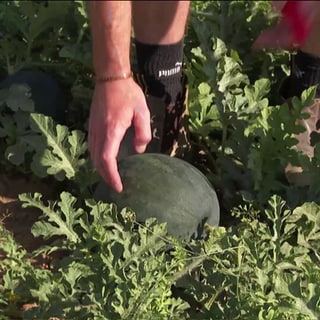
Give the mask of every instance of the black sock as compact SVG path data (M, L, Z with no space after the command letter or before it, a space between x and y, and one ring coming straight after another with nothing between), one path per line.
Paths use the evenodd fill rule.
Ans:
M300 96L303 91L311 86L318 85L316 96L318 99L320 96L320 56L314 56L310 54L303 52L299 50L296 55L292 56L292 68L291 72L290 83L289 96Z
M146 93L153 96L163 98L167 104L175 103L180 97L183 91L181 80L182 76L183 52L183 40L175 44L161 45L146 44L135 40L137 56L137 62L139 71L143 76L146 83Z

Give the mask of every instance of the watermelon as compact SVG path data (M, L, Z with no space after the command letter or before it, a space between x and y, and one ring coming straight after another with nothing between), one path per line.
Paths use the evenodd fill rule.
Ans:
M219 224L220 209L216 193L205 176L194 166L183 160L163 154L154 153L139 154L131 155L120 160L118 164L120 175L122 179L124 190L120 193L116 192L110 188L102 181L97 187L94 194L94 199L109 203L115 203L119 209L127 207L131 208L135 213L138 221L143 223L147 218L156 217L159 223L167 223L168 235L187 240L191 238L201 238L204 234L204 223L214 226Z
M0 89L9 89L11 85L16 84L25 84L30 88L31 96L30 98L33 100L34 104L35 112L41 113L45 115L50 116L58 122L63 122L66 108L66 104L64 94L62 89L59 83L54 77L47 73L43 72L39 70L21 70L12 75L9 76L3 80L0 84Z

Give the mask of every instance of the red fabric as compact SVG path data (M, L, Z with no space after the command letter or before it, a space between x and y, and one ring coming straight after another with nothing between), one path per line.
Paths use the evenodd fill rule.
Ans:
M309 15L304 16L302 13L300 8L302 1L291 1L291 0L286 2L286 3L282 10L283 17L284 21L288 24L292 31L293 40L296 44L301 45L305 42L311 30L313 21L311 12Z

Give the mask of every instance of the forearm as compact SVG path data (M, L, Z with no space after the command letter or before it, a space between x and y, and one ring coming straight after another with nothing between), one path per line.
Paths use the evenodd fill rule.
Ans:
M130 50L131 28L131 1L88 1L88 6L92 37L92 43L93 65L95 73L97 77L107 77L118 76L124 73L129 75L130 71Z

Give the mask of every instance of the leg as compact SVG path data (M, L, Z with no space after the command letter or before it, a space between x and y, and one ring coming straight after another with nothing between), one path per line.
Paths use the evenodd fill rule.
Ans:
M185 81L182 70L183 58L183 39L189 11L190 1L133 1L133 23L139 73L138 80L145 91L148 104L151 112L153 137L152 141L149 145L147 151L152 152L161 152L176 156L183 156L183 152L179 151L188 149L189 144L186 132L187 120L186 98L187 94Z
M171 44L179 42L184 37L186 23L189 12L190 1L133 1L133 25L136 39L142 43L153 44Z
M306 53L310 54L314 56L320 57L320 43L319 39L320 25L320 13L319 10L315 19L313 28L307 40L304 45L300 48L300 50Z

